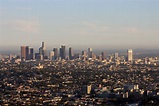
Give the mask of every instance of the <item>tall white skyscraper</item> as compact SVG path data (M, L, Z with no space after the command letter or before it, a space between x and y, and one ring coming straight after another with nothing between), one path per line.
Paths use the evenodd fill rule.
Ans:
M132 61L133 59L133 53L132 49L128 49L127 54L127 59L128 61Z

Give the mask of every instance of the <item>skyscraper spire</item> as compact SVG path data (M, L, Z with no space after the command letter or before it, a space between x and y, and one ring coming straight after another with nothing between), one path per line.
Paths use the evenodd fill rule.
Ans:
M42 47L44 51L46 49L45 44L46 43L42 42Z

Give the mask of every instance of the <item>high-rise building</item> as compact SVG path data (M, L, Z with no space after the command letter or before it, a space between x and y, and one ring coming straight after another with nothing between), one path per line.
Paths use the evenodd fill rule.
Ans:
M42 55L45 60L47 58L46 51L46 47L44 42L42 42L42 47L39 48L39 55Z
M61 45L60 51L60 55L61 59L65 59L66 57L66 53L65 46Z
M86 55L86 51L82 51L82 56L86 57L87 53Z
M92 48L88 48L88 58L92 58L93 55Z
M52 60L53 60L54 56L54 52L52 51L50 51L49 54L49 59Z
M21 46L21 59L24 60L22 59L26 60L26 46Z
M30 59L32 59L33 61L34 57L34 49L30 47L29 50L30 48Z
M133 53L132 49L129 49L127 52L127 61L132 61L133 59Z
M46 43L42 42L42 48L46 50L45 44Z
M39 54L42 55L43 53L42 47L40 47L39 50Z
M30 60L30 47L28 46L26 46L26 60Z
M44 42L42 42L42 54L45 58L46 54L46 47Z
M102 52L101 54L102 60L105 60L106 56L105 58L105 52Z
M58 58L58 48L53 48L54 56L54 60L57 60Z
M115 53L114 56L114 61L117 61L118 59L118 53Z
M71 46L69 49L69 59L72 60L73 58L73 52Z
M39 53L35 53L35 59L38 60L39 60L40 53L39 55Z
M81 58L84 62L86 59L86 54L87 56L86 51L82 51L82 57Z
M34 53L34 52L33 48L32 48L28 46L21 46L21 59L28 60L29 60L33 59Z

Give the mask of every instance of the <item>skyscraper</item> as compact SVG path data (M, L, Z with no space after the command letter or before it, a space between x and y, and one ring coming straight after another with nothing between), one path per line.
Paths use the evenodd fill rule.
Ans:
M46 56L46 47L44 42L42 42L42 55L45 56Z
M84 62L86 59L86 54L87 56L86 51L82 51L82 57L81 58Z
M34 49L30 47L30 59L34 59Z
M66 57L66 53L65 46L61 45L60 51L60 55L61 59L65 59Z
M54 60L57 60L58 56L58 48L53 48L54 54Z
M92 58L93 54L92 52L92 48L88 48L88 58Z
M24 58L26 61L26 46L21 46L21 57L22 61Z
M30 50L29 46L26 46L26 60L30 60Z
M132 61L133 59L133 53L132 49L128 49L127 54L127 61Z
M39 48L39 55L41 55L45 60L47 58L46 51L45 43L43 41L42 43L42 47Z
M105 52L102 52L101 54L102 60L105 60Z
M53 50L52 52L51 50L49 53L49 59L52 60L53 60L54 54Z
M82 51L82 56L86 57L87 53L86 55L86 51Z
M115 53L114 56L114 61L117 61L118 59L118 53Z
M47 49L45 47L45 43L43 41L42 43L42 48Z
M34 52L33 48L32 48L28 46L21 46L21 59L28 60L29 60L33 59L34 53Z
M39 55L43 55L42 48L41 46L39 49Z
M69 59L72 60L73 58L73 52L71 46L69 49Z

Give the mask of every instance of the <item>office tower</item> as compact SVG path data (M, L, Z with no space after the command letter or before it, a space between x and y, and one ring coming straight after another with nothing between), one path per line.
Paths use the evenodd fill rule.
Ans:
M46 51L45 45L44 41L43 43L42 41L42 49L43 47Z
M23 60L24 59L25 61L26 57L26 46L21 46L21 59Z
M71 46L69 49L69 59L72 60L73 58L73 52Z
M35 53L35 59L38 60L43 60L43 55L38 54L40 53Z
M114 59L115 61L118 60L118 53L115 53L114 55Z
M42 54L45 58L46 54L46 47L44 42L42 42Z
M32 48L28 46L21 46L21 59L28 60L32 59L33 55L34 55L33 52L33 48Z
M61 45L60 51L60 55L61 59L65 59L66 57L66 53L65 46Z
M88 58L92 58L93 54L92 52L92 48L88 48Z
M102 52L101 54L102 60L105 60L105 52Z
M86 59L86 54L87 56L86 51L82 51L82 55L81 58L84 62Z
M43 60L44 59L43 55L38 55L38 60Z
M127 61L132 61L133 59L133 53L132 49L129 49L127 52Z
M35 53L35 59L39 60L39 56L40 54L39 53Z
M53 50L52 52L51 50L49 53L49 59L52 60L53 60L54 54Z
M39 55L42 55L43 54L43 50L41 46L39 49Z
M57 60L58 58L58 48L53 48L54 56L54 60Z
M45 58L47 57L46 53L46 49L45 44L46 43L42 42L42 47L39 48L39 55L42 55L44 59Z
M28 46L26 46L26 60L30 60L30 47Z
M29 50L30 48L30 59L32 59L33 61L34 57L34 49L30 47Z

